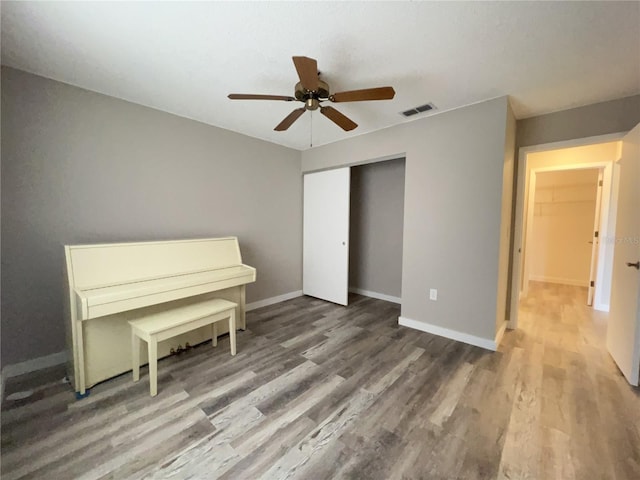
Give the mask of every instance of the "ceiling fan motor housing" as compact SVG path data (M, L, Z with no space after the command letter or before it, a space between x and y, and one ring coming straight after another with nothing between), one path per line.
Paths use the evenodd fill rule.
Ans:
M318 86L317 90L312 92L306 91L299 81L295 87L295 98L300 101L307 103L307 100L311 99L320 100L324 99L328 99L329 95L329 85L325 82L321 80L318 80ZM317 108L317 106L313 109Z

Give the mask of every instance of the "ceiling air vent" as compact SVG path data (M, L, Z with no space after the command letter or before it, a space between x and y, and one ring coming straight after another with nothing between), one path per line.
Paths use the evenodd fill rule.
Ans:
M410 117L417 114L427 112L435 109L436 107L432 104L434 103L428 103L423 105L401 112L401 116L402 115L406 117Z

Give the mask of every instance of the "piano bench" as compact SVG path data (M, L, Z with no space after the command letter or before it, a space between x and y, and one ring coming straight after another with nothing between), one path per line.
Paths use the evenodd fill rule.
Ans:
M157 396L157 343L162 341L207 325L212 324L212 345L217 347L217 322L225 320L229 321L229 328L231 355L236 355L236 310L237 304L223 299L212 299L166 309L159 313L149 314L130 321L132 333L132 356L133 378L134 382L139 381L140 357L140 339L145 340L148 345L148 358L151 396Z

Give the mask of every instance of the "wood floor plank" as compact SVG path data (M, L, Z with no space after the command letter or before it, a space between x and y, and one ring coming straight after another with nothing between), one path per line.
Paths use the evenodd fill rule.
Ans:
M573 466L571 455L571 438L569 434L549 427L540 426L541 446L541 455L539 468L540 478L552 480L577 480Z
M429 421L436 425L441 426L452 414L474 369L474 366L464 362L454 374L449 382L443 384L441 388L436 394L436 399L437 405L435 411L429 416ZM437 397L440 392L441 396Z
M403 440L397 435L380 427L372 437L359 437L349 443L353 445L354 454L344 464L340 465L335 473L335 478L347 479L358 478L364 478L374 480L385 480L389 478L390 472L400 451L405 447Z
M241 460L230 469L223 473L219 478L233 480L240 478L258 478L284 457L285 453L312 429L315 427L315 423L304 415L294 416L291 422L272 424L278 426L269 428L266 436L248 450L244 450L241 443L240 449L235 448L240 454Z
M145 480L163 480L211 478L216 478L219 472L224 472L237 463L240 459L238 455L228 443L209 443L210 436L205 438L186 449L170 456L167 460L158 462L153 468L138 477Z
M327 446L337 439L358 419L359 415L367 409L373 401L374 395L361 389L356 395L351 397L347 404L341 406L329 415L316 427L295 445L294 456L286 455L276 461L271 468L271 472L277 472L279 476L274 478L285 478L293 476L291 472L295 472L304 478L304 466L311 460L323 454Z
M498 480L506 480L516 478L523 480L535 480L540 478L539 471L541 460L541 447L540 428L541 406L540 402L543 371L543 345L534 343L527 352L528 358L523 361L519 376L517 380L516 393L511 415L506 433L499 469Z
M279 411L272 413L269 417L269 421L261 423L230 443L240 453L246 453L270 438L274 433L292 422L297 418L304 415L307 418L305 414L312 406L320 401L324 395L329 395L338 385L344 381L341 377L334 376L319 385L315 391L307 391L288 404L281 407Z

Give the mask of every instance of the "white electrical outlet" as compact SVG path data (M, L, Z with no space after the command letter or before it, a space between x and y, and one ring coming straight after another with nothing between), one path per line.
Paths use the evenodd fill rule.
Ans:
M437 300L437 289L430 289L429 294L429 296L430 300L435 301Z

